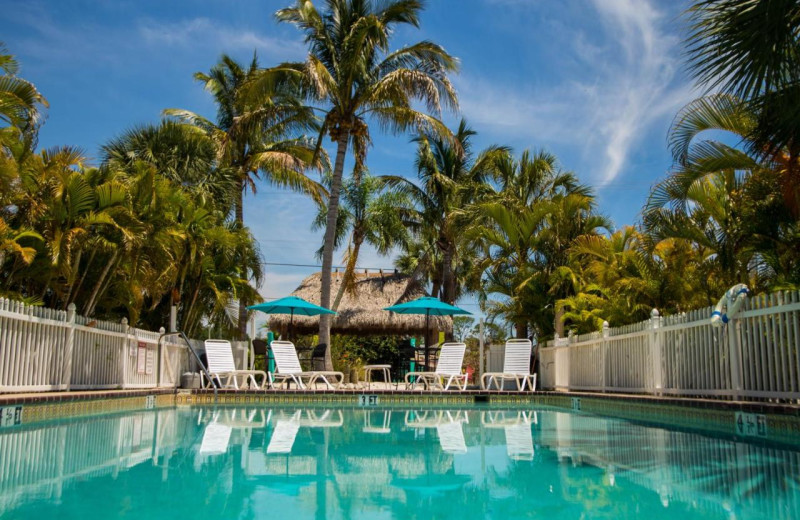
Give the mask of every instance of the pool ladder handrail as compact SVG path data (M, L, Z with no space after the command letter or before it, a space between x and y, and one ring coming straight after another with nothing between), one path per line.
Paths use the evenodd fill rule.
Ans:
M184 341L195 358L201 370L212 384L215 400L217 400L217 386L215 385L207 368L183 331L173 331L171 332L166 332L160 335L158 341L158 350L161 351L161 343L163 338L176 335L180 336Z

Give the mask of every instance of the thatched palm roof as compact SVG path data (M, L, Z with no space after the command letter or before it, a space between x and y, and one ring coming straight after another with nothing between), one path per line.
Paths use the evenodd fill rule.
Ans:
M425 315L402 315L382 310L386 307L412 300L425 295L423 288L411 286L409 291L409 277L400 274L376 273L358 273L356 277L355 294L345 292L333 321L331 331L337 333L369 335L374 334L418 334L423 332L425 327ZM321 273L314 273L305 279L292 294L315 304L320 304ZM319 317L294 316L294 334L317 334L319 324ZM284 333L288 331L290 317L286 315L272 315L269 321L270 329ZM453 322L448 318L430 317L430 329L450 332ZM343 278L343 273L333 273L331 299L334 300Z

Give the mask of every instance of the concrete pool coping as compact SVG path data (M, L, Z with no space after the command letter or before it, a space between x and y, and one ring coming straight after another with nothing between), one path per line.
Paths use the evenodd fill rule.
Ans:
M521 407L534 406L564 411L576 411L660 426L720 434L748 441L800 445L800 404L729 401L698 398L666 398L655 396L582 392L525 392L476 390L437 392L382 389L238 391L232 390L218 390L216 400L212 390L169 389L140 389L52 392L17 394L0 394L0 431L19 425L105 413L134 411L152 408L204 405L261 405L288 406L294 405L358 407L460 407L483 403L496 406ZM372 400L363 396L376 396Z

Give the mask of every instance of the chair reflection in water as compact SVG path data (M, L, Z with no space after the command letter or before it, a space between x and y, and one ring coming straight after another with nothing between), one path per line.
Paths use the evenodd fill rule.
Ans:
M527 461L533 461L535 453L531 428L531 424L538 424L538 416L536 411L483 411L481 415L481 423L483 428L501 428L505 431L507 454L512 460Z
M405 423L406 427L421 429L430 428L436 429L442 451L446 453L466 453L467 449L463 431L462 423L469 423L467 412L462 410L457 411L443 410L427 410L425 411L407 411L405 417Z
M254 408L249 410L243 409L231 408L229 409L220 409L209 412L201 409L198 415L198 425L203 423L208 415L211 416L204 430L202 441L198 453L201 457L224 454L228 451L231 435L234 430L240 430L248 440L253 428L264 428L268 420L263 409Z
M391 433L391 410L364 410L364 426L362 430L364 433L383 434Z
M321 428L341 427L344 423L343 415L341 410L317 410L311 409L305 410L299 409L290 414L282 411L274 414L274 429L267 450L268 454L290 454L300 427Z

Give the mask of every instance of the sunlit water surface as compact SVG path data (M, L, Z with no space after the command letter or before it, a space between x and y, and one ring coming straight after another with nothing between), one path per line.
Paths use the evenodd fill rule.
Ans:
M487 518L634 518L684 520L695 518L755 519L800 518L800 454L795 451L640 425L616 419L547 410L524 411L474 407L456 410L281 408L186 408L91 417L61 423L0 430L0 518L47 519L135 518L139 520L183 519L426 518L480 519Z

